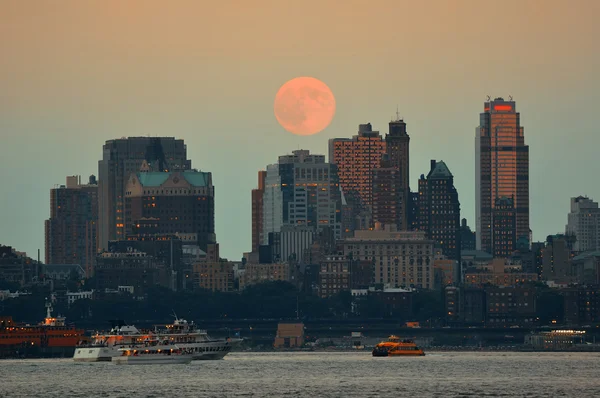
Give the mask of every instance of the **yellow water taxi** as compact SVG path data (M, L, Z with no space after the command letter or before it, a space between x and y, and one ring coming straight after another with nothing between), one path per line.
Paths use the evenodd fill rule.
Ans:
M407 339L400 339L399 337L392 335L387 340L376 345L371 354L376 357L397 356L423 356L425 355L424 351L415 344L414 341Z

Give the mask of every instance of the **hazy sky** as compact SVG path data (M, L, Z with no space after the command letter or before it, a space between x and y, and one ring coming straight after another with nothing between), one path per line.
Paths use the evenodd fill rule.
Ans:
M70 175L96 175L104 141L125 136L174 136L185 140L193 167L212 172L216 191L216 225L222 256L238 260L251 246L251 189L256 187L257 171L298 147L326 155L328 138L354 136L359 123L370 122L384 133L397 105L411 135L411 187L416 191L418 175L428 172L429 159L445 160L455 177L463 214L474 226L474 136L486 96L514 96L530 150L530 191L533 240L543 240L547 234L564 231L570 196L585 194L600 200L598 151L600 147L598 121L600 53L600 0L545 1L509 0L498 1L256 0L135 1L119 0L83 1L1 0L0 9L0 242L33 255L38 248L44 253L44 221L49 215L49 190ZM306 137L293 136L278 125L273 113L273 100L279 86L295 76L312 76L323 80L336 95L337 113L331 125L320 134Z

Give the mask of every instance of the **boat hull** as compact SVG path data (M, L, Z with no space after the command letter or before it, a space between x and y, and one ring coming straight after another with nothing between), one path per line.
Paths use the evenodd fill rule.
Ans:
M76 362L98 362L111 361L112 358L120 355L119 350L107 347L77 347L73 356L73 360Z
M233 341L219 341L191 343L177 343L179 347L188 349L193 352L192 357L193 360L221 360L230 352L232 348L242 341L235 340ZM119 348L122 347L117 345L108 347L77 347L73 356L74 362L96 362L111 361L112 358L120 356Z
M412 352L390 352L389 351L388 356L395 356L393 357L400 356L425 356L425 353L422 351L416 350L418 351Z
M158 355L140 356L120 356L112 358L112 362L118 365L151 365L158 364L162 365L167 364L189 364L192 360L192 355L168 355L156 354Z

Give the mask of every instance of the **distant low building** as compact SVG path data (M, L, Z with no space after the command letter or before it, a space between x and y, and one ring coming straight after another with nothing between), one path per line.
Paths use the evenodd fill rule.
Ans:
M497 288L493 287L486 289L486 323L490 326L500 326L523 325L533 324L536 320L536 292L535 288L527 287Z
M522 267L511 263L505 259L501 258L493 259L493 260L486 265L481 265L469 268L465 271L465 285L471 285L482 286L486 285L501 286L513 286L527 282L533 282L538 280L538 274L523 272Z
M290 265L286 263L268 264L255 264L247 263L245 266L244 273L240 276L239 283L239 290L242 290L251 285L274 281L290 281Z
M586 285L600 285L600 251L594 251L581 254L572 259L572 265L575 271L577 282Z
M562 235L551 235L547 237L545 248L542 251L542 279L549 281L553 281L557 283L570 283L575 282L575 271L571 263L571 259L575 256L572 247L574 240L572 236Z
M453 285L458 282L455 277L458 273L456 272L457 262L453 260L447 259L435 259L434 262L434 271L435 285L436 289L444 287Z
M304 323L292 323L282 322L279 323L274 343L274 348L287 348L302 347L304 344Z
M579 286L562 289L561 294L564 300L564 323L577 325L596 324L600 322L600 289L596 287Z
M161 285L167 287L171 286L170 274L155 257L143 252L135 251L128 252L106 252L101 254L97 257L95 277L97 290L115 289L119 286L129 285L140 291L156 285Z
M207 249L207 253L206 260L193 264L193 277L195 287L208 290L226 292L233 291L234 285L234 281L233 264L220 258L219 253L219 244L208 244Z
M319 293L320 297L325 298L338 294L342 291L346 291L350 290L351 278L351 274L350 261L342 256L331 256L324 259L320 264L319 279Z
M37 280L41 272L41 264L25 255L25 253L19 253L9 246L4 246L0 245L0 280L14 283L23 286Z
M569 350L578 345L582 345L586 343L585 338L585 331L567 330L554 330L552 331L543 332L527 335L525 336L524 345L534 349L535 350L556 351Z
M413 302L414 290L410 289L396 288L386 288L381 290L370 288L368 291L368 296L374 298L382 308L383 316L396 318L399 322L412 320L414 314L413 311Z
M74 302L78 300L85 299L92 300L94 297L94 290L89 290L91 291L68 292L66 293L68 306L70 307Z
M84 269L81 265L77 264L47 264L43 266L44 270L44 275L46 279L59 280L69 280L72 276L76 276L78 280L85 278L86 273Z
M502 287L488 286L484 287L474 286L466 286L456 287L452 286L445 289L446 320L451 324L466 326L508 327L513 326L529 326L536 323L536 288L527 286L509 287Z

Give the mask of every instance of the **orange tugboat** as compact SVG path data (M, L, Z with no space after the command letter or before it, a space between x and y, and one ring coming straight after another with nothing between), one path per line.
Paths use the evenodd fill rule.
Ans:
M20 357L72 356L76 346L80 340L84 337L84 331L68 325L65 322L65 318L60 316L54 317L51 315L52 307L50 303L46 303L47 316L43 322L37 325L27 325L14 323L11 317L4 317L0 318L0 357L11 357L15 356Z
M406 339L403 340L396 336L393 335L388 338L388 341L384 341L376 345L371 354L375 357L400 356L423 356L425 355L424 351L415 344L414 341Z

